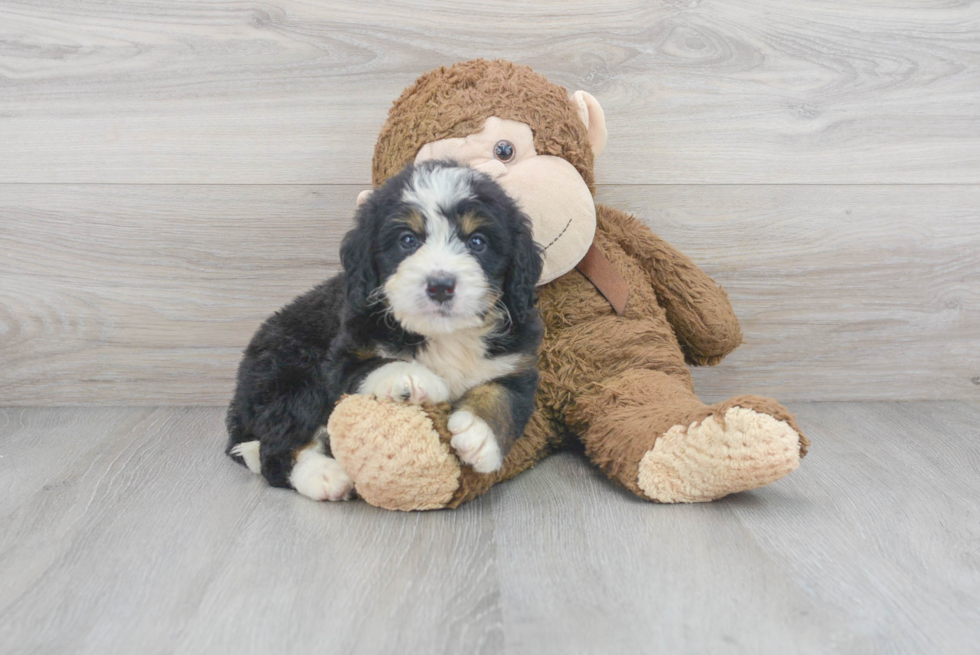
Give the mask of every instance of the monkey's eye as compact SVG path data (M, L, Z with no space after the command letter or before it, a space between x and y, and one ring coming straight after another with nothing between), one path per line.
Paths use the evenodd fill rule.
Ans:
M417 248L419 244L418 236L411 232L404 232L399 238L399 245L406 250L413 250Z
M487 246L487 240L481 235L477 234L470 237L467 242L467 246L471 252L478 253L483 252Z
M494 147L494 154L495 158L505 163L511 161L515 157L516 151L512 143L505 140L501 140L496 143Z

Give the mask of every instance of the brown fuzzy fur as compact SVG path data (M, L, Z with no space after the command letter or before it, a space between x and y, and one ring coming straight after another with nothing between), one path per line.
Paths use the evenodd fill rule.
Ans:
M574 165L594 194L593 154L587 140L587 132L569 101L566 91L528 68L505 61L472 60L425 73L396 100L376 144L373 163L373 183L376 188L414 159L423 145L440 139L463 137L482 130L486 119L491 116L522 122L532 126L537 154L561 157Z
M539 289L539 302L546 329L538 363L541 374L537 412L497 473L483 476L461 466L458 489L447 506L454 507L528 468L573 437L583 443L587 456L612 478L642 497L636 476L641 459L671 426L696 424L711 416L723 421L726 410L734 406L752 409L789 424L800 436L800 454L805 454L808 443L788 411L772 399L744 395L709 407L697 398L687 364L708 365L717 363L741 343L741 330L724 291L695 265L633 217L615 209L598 206L595 243L629 285L630 299L624 315L620 317L582 274L574 270ZM538 153L562 157L574 165L594 193L593 158L585 129L567 98L567 92L525 67L506 62L478 60L428 72L404 92L392 108L375 149L373 177L376 186L402 168L427 142L479 132L490 115L525 122L532 128ZM447 407L429 408L429 414L444 443L448 441Z

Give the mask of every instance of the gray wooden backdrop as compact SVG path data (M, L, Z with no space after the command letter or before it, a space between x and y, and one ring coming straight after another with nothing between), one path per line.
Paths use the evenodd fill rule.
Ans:
M530 65L559 84L592 92L605 107L610 144L598 164L599 200L632 211L696 260L728 289L746 331L746 344L720 367L698 372L699 389L710 399L750 390L793 399L980 399L980 3L963 0L762 0L359 2L279 0L233 3L198 0L4 0L0 5L0 404L222 404L228 399L240 350L263 317L338 267L338 241L349 224L356 193L367 185L373 141L391 102L420 72L462 59L499 56Z

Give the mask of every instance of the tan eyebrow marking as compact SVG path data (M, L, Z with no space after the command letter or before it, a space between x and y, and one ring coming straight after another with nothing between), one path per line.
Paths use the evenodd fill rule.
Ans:
M485 218L473 213L467 213L459 218L459 225L460 231L463 236L468 236L483 226L487 224L487 220Z
M411 229L417 234L421 235L425 233L425 221L423 216L418 212L413 210L405 216L397 219L397 222L403 223Z

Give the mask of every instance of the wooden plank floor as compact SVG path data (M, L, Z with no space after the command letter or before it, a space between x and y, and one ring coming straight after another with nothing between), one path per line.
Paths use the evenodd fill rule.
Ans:
M276 184L366 183L373 144L390 102L423 71L473 57L504 58L530 65L556 83L593 93L604 106L612 135L597 176L600 183L854 184L980 183L980 117L976 105L980 83L980 5L944 0L878 0L874 2L786 0L661 0L484 2L480 0L430 3L383 0L270 0L261 4L162 0L47 1L5 0L0 6L0 182Z
M228 402L242 349L262 320L291 298L339 269L339 242L349 225L359 186L0 185L0 401L0 405L78 404L121 405L219 405ZM717 368L696 371L700 391L715 399L749 391L789 400L980 399L980 186L688 186L636 187L602 186L599 201L636 213L658 233L697 260L728 292L745 331L745 344Z
M613 486L575 454L562 454L457 511L405 514L376 510L361 502L322 505L267 486L223 457L221 408L13 408L0 410L0 646L4 653L580 653L697 652L726 653L975 653L980 626L980 404L966 402L813 404L795 406L815 445L799 472L768 488L702 506L660 506L641 502Z
M393 100L425 70L476 57L502 57L531 66L557 84L593 93L605 109L610 141L596 163L599 201L634 212L656 232L689 254L729 291L747 342L720 370L699 373L698 385L711 398L753 391L788 400L980 400L980 2L937 0L684 0L547 1L273 0L257 3L172 0L4 0L0 8L0 405L215 405L227 402L240 353L263 317L338 268L337 243L350 224L356 194L368 185L374 142Z

